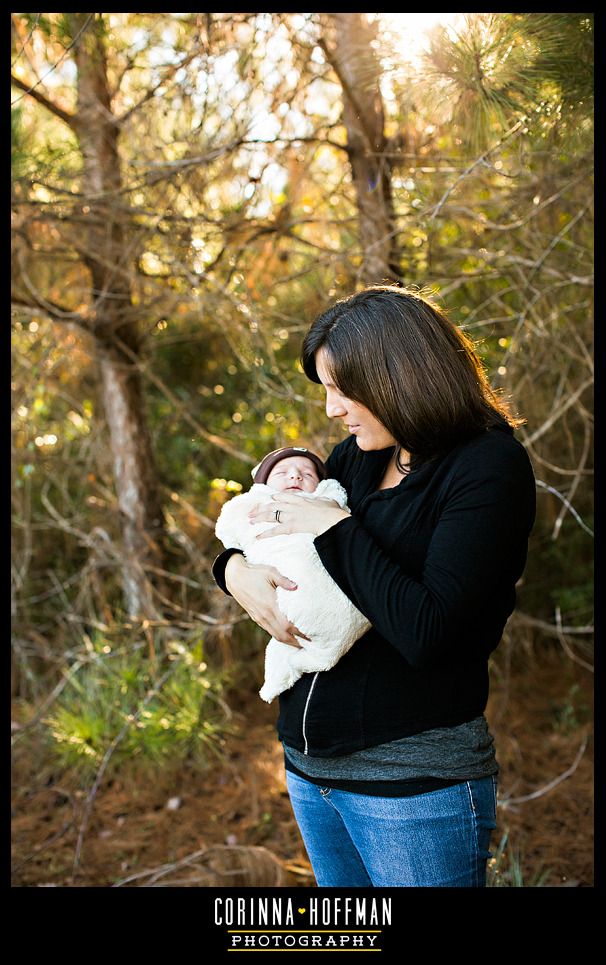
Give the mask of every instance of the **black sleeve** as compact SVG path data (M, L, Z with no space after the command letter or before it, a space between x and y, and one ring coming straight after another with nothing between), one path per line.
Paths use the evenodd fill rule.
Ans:
M227 563L233 554L238 553L243 553L242 549L231 548L227 548L220 553L215 559L212 565L211 571L214 579L219 588L226 594L231 596L225 582L225 571Z
M397 562L382 549L367 529L354 516L341 520L314 540L321 561L340 588L370 621L377 632L394 646L411 665L421 667L433 662L461 639L481 613L498 613L513 609L515 586L526 561L528 538L534 519L535 491L534 478L526 452L520 447L522 454L495 466L478 465L478 460L469 460L452 480L430 540L420 578L408 575L405 558Z

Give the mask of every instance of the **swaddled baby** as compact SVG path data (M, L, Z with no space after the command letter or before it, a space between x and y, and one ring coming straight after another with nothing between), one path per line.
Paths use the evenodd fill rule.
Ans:
M314 498L334 500L346 511L347 493L336 480L327 478L323 462L316 454L302 447L289 447L269 452L252 472L254 483L249 491L234 497L223 506L214 532L224 546L241 549L249 563L271 565L297 584L297 590L276 589L278 608L309 640L297 637L303 649L298 649L270 638L265 655L265 680L259 696L269 703L280 693L289 688L305 673L330 669L351 646L369 629L371 624L345 595L325 569L313 544L315 536L311 533L294 533L256 540L257 534L275 526L275 522L250 523L247 515L253 506L270 501L274 491L297 493Z

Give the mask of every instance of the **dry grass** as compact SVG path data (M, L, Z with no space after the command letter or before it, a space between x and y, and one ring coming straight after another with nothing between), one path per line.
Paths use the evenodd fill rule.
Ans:
M240 695L236 715L241 734L229 739L225 763L213 763L206 773L187 767L172 775L159 774L153 782L110 780L99 787L77 874L73 872L74 851L87 790L71 785L66 775L53 777L40 751L23 742L15 755L13 799L13 885L19 887L208 887L310 887L315 883L291 810L285 786L281 749L274 734L275 709L262 703L252 690ZM546 886L593 886L593 746L591 736L592 676L557 647L543 647L519 649L507 667L505 648L495 668L487 716L494 736L501 770L499 793L502 801L530 795L570 768L586 735L590 739L574 773L551 789L523 803L500 807L493 851L505 833L509 835L500 871L505 875L518 862L524 885L530 886L544 873ZM179 799L176 810L166 807L170 799Z

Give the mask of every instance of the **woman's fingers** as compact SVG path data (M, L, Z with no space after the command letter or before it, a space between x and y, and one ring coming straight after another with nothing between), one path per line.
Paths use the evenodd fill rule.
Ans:
M280 573L277 569L273 569L272 574L272 579L276 586L279 586L285 589L294 590L298 588L296 583ZM287 630L291 639L282 642L291 642L294 640L296 646L300 648L300 644L294 639L294 634L308 641L311 639L308 637L292 624L289 624Z
M271 635L277 641L294 647L300 649L301 645L293 634L298 631L290 624L277 624L274 620L270 619L265 620L260 616L255 622L260 623Z
M278 611L278 616L284 618L281 620L270 619L272 627L271 632L273 637L279 641L300 648L301 645L295 636L299 636L307 640L309 639L302 633Z
M290 622L278 610L278 620L272 610L266 610L262 613L258 613L253 619L269 632L273 638L280 642L293 646L301 649L301 645L296 638L298 636L309 641L309 638Z
M303 637L307 640L310 640L294 628L290 629L291 625L280 637L273 633L274 639L299 649L303 647L296 638L295 633L299 636Z
M288 590L293 590L297 589L297 583L283 575L276 569L272 567L271 572L271 577L272 581L276 587L281 587Z
M303 633L297 628L293 626L292 633L293 633L309 642L311 642L310 638Z
M288 639L284 639L280 640L280 638L274 635L274 639L278 640L286 645L293 647L297 649L302 649L301 644L296 640L294 636L290 635Z

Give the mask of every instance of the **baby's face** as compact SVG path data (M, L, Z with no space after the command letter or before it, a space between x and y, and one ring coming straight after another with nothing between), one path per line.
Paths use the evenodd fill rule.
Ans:
M291 491L314 492L319 482L319 477L314 463L306 457L292 456L280 460L271 471L265 484L276 491Z

